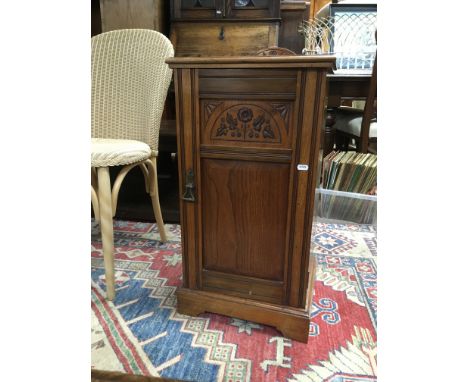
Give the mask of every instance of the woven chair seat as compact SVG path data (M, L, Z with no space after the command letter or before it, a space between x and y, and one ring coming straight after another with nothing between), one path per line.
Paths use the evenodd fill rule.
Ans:
M151 154L151 148L146 143L134 140L116 139L92 138L91 143L91 167L102 167L124 165L135 163L149 158Z

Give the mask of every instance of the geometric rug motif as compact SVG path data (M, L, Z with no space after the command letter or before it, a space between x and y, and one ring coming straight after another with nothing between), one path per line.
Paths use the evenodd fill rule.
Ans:
M368 257L369 255L373 256L377 255L376 231L375 226L358 224L338 224L316 223L313 228L313 234L315 238L315 245L314 252L326 255L336 255L345 252L347 256Z
M316 254L317 266L316 278L325 285L337 291L344 291L348 299L353 302L364 306L368 309L369 315L375 327L377 319L377 276L376 263L374 257L365 258L361 258L349 256L325 256L320 254Z
M116 299L112 302L105 300L105 283L99 226L92 220L91 253L91 340L92 367L97 369L163 377L187 381L233 381L358 382L376 381L376 354L377 346L376 329L377 281L376 256L376 229L366 225L316 223L313 228L312 255L317 259L317 272L310 315L309 342L305 344L285 338L274 328L256 323L209 313L194 317L177 314L175 290L182 284L180 225L166 225L168 241L162 244L155 224L114 220L116 285Z

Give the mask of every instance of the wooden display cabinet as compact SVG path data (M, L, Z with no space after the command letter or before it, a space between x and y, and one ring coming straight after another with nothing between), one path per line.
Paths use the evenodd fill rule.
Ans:
M320 142L324 119L327 73L335 62L332 56L278 56L268 57L173 58L167 61L174 71L179 162L180 206L183 258L183 287L177 291L178 312L190 315L212 312L274 326L286 336L307 343L309 328L309 310L316 264L310 254L310 245L315 191L319 175Z
M280 14L280 0L171 0L171 27L170 38L175 48L175 56L224 56L253 55L258 51L265 48L278 45Z
M210 20L215 18L224 19L279 19L280 0L171 0L171 15L173 20L182 19L199 19Z

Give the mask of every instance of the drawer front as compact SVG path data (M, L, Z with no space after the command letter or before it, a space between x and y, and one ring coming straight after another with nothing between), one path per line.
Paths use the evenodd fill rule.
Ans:
M260 50L272 45L276 45L278 40L278 28L276 24L268 23L220 23L173 23L171 34L171 39L175 47L175 56L227 56L254 55Z
M259 279L258 278L246 277L234 274L204 270L202 274L203 286L203 290L231 295L233 296L244 297L257 300L274 303L281 304L283 295L283 282L279 282Z

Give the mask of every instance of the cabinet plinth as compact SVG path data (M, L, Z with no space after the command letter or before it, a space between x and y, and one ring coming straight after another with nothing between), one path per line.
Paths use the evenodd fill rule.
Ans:
M174 70L175 84L183 264L183 287L177 291L178 312L191 315L212 312L274 326L286 336L302 342L308 339L309 313L316 263L310 255L310 243L316 185L319 177L319 167L321 132L324 126L326 75L334 63L334 57L280 56L266 57L173 58L167 61Z

